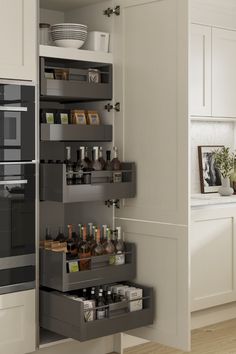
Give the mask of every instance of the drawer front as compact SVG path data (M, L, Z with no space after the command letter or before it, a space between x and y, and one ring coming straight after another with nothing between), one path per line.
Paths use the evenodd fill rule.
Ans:
M41 327L59 334L68 337L81 341L84 341L118 333L149 325L153 323L153 289L148 287L132 284L137 287L143 289L143 309L138 311L130 312L125 312L126 303L110 304L110 309L111 317L103 319L85 322L84 317L84 307L83 303L72 299L59 292L42 290L40 292L40 321ZM122 306L124 311L122 313Z

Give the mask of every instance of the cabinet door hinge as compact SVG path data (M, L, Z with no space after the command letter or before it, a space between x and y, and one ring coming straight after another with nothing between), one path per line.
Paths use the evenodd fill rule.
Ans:
M105 10L104 11L104 15L108 17L109 17L114 14L117 16L121 15L120 14L120 6L116 6L115 8L109 8Z
M116 102L118 103L115 103L115 105L111 105L109 102L106 106L105 104L105 111L106 109L109 113L111 110L115 110L116 112L120 112L121 107L120 106L120 102Z

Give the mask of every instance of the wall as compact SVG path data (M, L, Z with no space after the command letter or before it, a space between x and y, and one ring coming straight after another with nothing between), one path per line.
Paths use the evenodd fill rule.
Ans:
M198 145L222 145L229 146L233 149L235 149L236 139L235 140L236 122L208 122L192 121L191 126L191 161L192 165L191 172L191 193L193 194L200 193L200 180L199 176L198 153Z
M60 11L55 11L53 10L43 9L41 7L40 12L40 22L45 23L53 24L56 23L60 23L64 22L64 13Z

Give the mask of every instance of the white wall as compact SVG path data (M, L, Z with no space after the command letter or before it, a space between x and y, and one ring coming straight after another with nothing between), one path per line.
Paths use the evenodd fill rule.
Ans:
M229 146L234 150L236 141L235 137L235 133L236 123L232 122L205 122L193 121L191 124L191 162L192 166L191 171L191 194L200 193L200 180L199 176L198 153L198 145L222 145Z
M55 11L53 10L43 9L41 7L40 12L40 22L43 23L50 23L48 24L60 23L64 22L64 13L60 11Z

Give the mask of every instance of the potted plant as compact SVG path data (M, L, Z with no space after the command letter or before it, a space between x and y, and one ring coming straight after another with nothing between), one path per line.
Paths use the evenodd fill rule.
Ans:
M230 152L230 148L228 147L223 147L220 149L218 149L213 152L214 160L215 161L215 165L218 169L220 171L221 177L222 186L219 189L219 191L220 195L225 196L231 196L234 192L233 188L230 187L230 177L233 171L234 167L234 160L235 158L234 153Z

